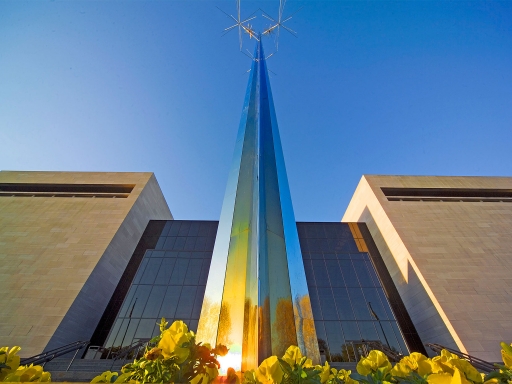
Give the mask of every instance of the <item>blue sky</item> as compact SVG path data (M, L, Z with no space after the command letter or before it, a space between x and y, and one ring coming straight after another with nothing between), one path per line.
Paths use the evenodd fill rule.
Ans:
M221 37L222 29L232 24L215 6L234 14L235 1L0 1L0 170L114 171L154 171L175 219L218 219L246 87L250 60L239 52L236 32ZM501 2L455 1L288 1L285 15L304 7L287 25L299 33L299 38L282 33L278 53L269 60L272 86L296 218L302 221L339 221L362 174L449 175L479 175L512 176L512 1ZM248 15L260 7L276 15L279 1L242 2L242 15ZM264 41L267 53L272 50L273 40ZM245 47L252 51L254 42L245 40Z

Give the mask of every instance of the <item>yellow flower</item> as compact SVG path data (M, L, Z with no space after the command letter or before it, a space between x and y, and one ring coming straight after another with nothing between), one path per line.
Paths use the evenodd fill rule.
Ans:
M271 356L263 361L255 372L256 377L259 382L263 384L276 384L281 382L283 376L283 372L279 364L279 362L276 356Z
M299 363L302 358L302 354L300 350L297 346L289 346L282 358L285 361L291 366L295 365L295 364Z
M442 350L441 355L435 357L431 360L434 365L434 367L437 371L433 370L434 373L438 373L443 372L448 373L455 378L458 371L462 376L462 382L469 382L466 380L470 380L475 383L479 384L483 383L482 375L467 361L458 357L458 356L451 353L446 350Z
M162 333L162 337L157 347L162 350L162 354L165 359L169 358L174 355L178 357L177 363L180 364L184 362L189 355L190 351L188 347L182 347L184 343L188 343L193 336L193 333L188 332L188 328L183 321L175 321L171 326Z
M113 376L117 374L116 372L106 371L101 374L97 376L92 379L91 384L100 383L110 383Z
M42 382L51 382L51 376L49 372L44 372L42 367L37 365L35 366L31 365L27 367L25 366L20 366L16 371L9 374L5 377L3 381L8 382L35 382L33 381Z
M350 377L351 371L349 370L347 371L343 370L339 370L346 372L344 378L345 384L359 384L359 382L355 380L354 380Z
M483 379L481 374L467 361L445 350L441 350L441 356L436 356L431 360L443 371L441 372L432 374L427 377L428 384L471 384L471 382L479 384L483 383Z
M0 381L8 375L8 374L17 370L20 364L20 358L17 354L21 348L18 346L14 346L9 351L9 347L0 348L0 353L3 352L0 356L0 363L6 364L10 368L4 368L0 370Z
M508 369L512 369L512 344L510 345L505 344L507 343L501 342L500 344L502 348L501 352L502 358L504 364Z
M457 369L456 369L453 376L450 384L470 384L470 383L465 377L463 373Z
M385 373L389 372L392 368L391 364L384 353L380 351L376 350L372 350L367 357L363 357L358 363L356 368L358 373L365 376L378 370L383 371L381 372Z
M184 322L180 320L181 321L176 321L167 329L174 333L178 334L179 333L187 333L188 331L188 327Z
M293 367L295 365L300 364L301 358L302 360L303 356L298 346L290 346L286 351L282 359L288 363L289 365ZM308 358L304 363L304 367L312 367L312 360Z
M428 375L427 380L428 384L450 384L452 379L452 375L450 373L442 372L443 373L439 373Z
M403 357L400 362L395 365L391 371L391 374L394 376L406 378L412 372L416 372L423 377L436 371L431 361L425 356L420 353L414 352L407 356Z
M330 367L327 361L326 361L324 365L325 366L317 365L316 364L315 369L319 371L320 371L320 379L321 383L326 383L329 378L330 374Z
M347 370L341 369L339 371L334 368L331 368L331 373L329 376L329 380L332 380L336 378L342 381L346 384L359 384L359 382L354 380L350 378L351 370Z
M410 375L411 372L413 371L408 363L403 361L406 359L404 357L401 361L395 364L391 371L391 375L394 376L404 378Z
M452 357L452 356L448 351L444 350L442 350L440 356L436 356L431 359L431 360L436 367L438 367L438 372L436 373L448 373L453 376L455 367L453 365L450 361Z
M455 359L450 360L451 364L463 373L467 379L473 381L471 382L478 383L478 384L483 383L482 375L467 361L463 359L457 358L453 358Z

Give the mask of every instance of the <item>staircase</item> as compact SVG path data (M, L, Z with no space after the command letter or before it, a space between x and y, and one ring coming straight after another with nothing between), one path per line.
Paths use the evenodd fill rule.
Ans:
M96 376L106 371L115 371L120 373L122 366L132 361L133 360L112 360L76 359L71 364L71 359L65 358L56 358L44 364L44 370L50 372L52 376L52 381L57 382L89 382Z
M106 371L115 371L120 373L122 366L133 361L133 359L144 352L146 345L148 345L149 339L140 339L125 347L118 349L114 352L95 346L90 347L85 359L75 358L78 356L78 352L89 345L89 341L77 341L52 350L47 351L31 357L22 359L20 363L24 365L33 364L39 364L43 365L45 371L51 372L53 382L89 382L95 377ZM104 354L111 359L99 359Z

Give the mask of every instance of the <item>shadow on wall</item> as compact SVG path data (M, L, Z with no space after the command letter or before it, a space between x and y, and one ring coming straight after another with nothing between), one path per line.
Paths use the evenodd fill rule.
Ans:
M379 251L385 265L390 274L396 288L415 327L417 332L423 343L437 343L447 347L459 350L455 341L444 321L438 312L433 302L412 266L407 261L407 282L401 271L386 241L367 206L359 218L358 222L366 223L372 237ZM390 297L388 288L383 284L387 295ZM427 352L433 356L436 354L428 350Z

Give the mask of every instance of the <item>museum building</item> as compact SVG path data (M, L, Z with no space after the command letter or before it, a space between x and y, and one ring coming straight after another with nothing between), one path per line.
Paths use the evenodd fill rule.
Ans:
M160 318L184 320L202 342L228 344L239 369L250 369L271 354L281 355L291 343L316 361L351 362L358 360L362 343L370 341L401 355L415 351L427 353L424 343L436 343L490 361L500 361L499 341L512 341L512 239L512 177L363 176L341 222L295 222L263 48L260 42L256 47L221 215L218 221L174 220L153 173L40 172L0 171L0 341L0 345L21 345L24 358L80 340L89 340L91 345L118 349L155 336Z

